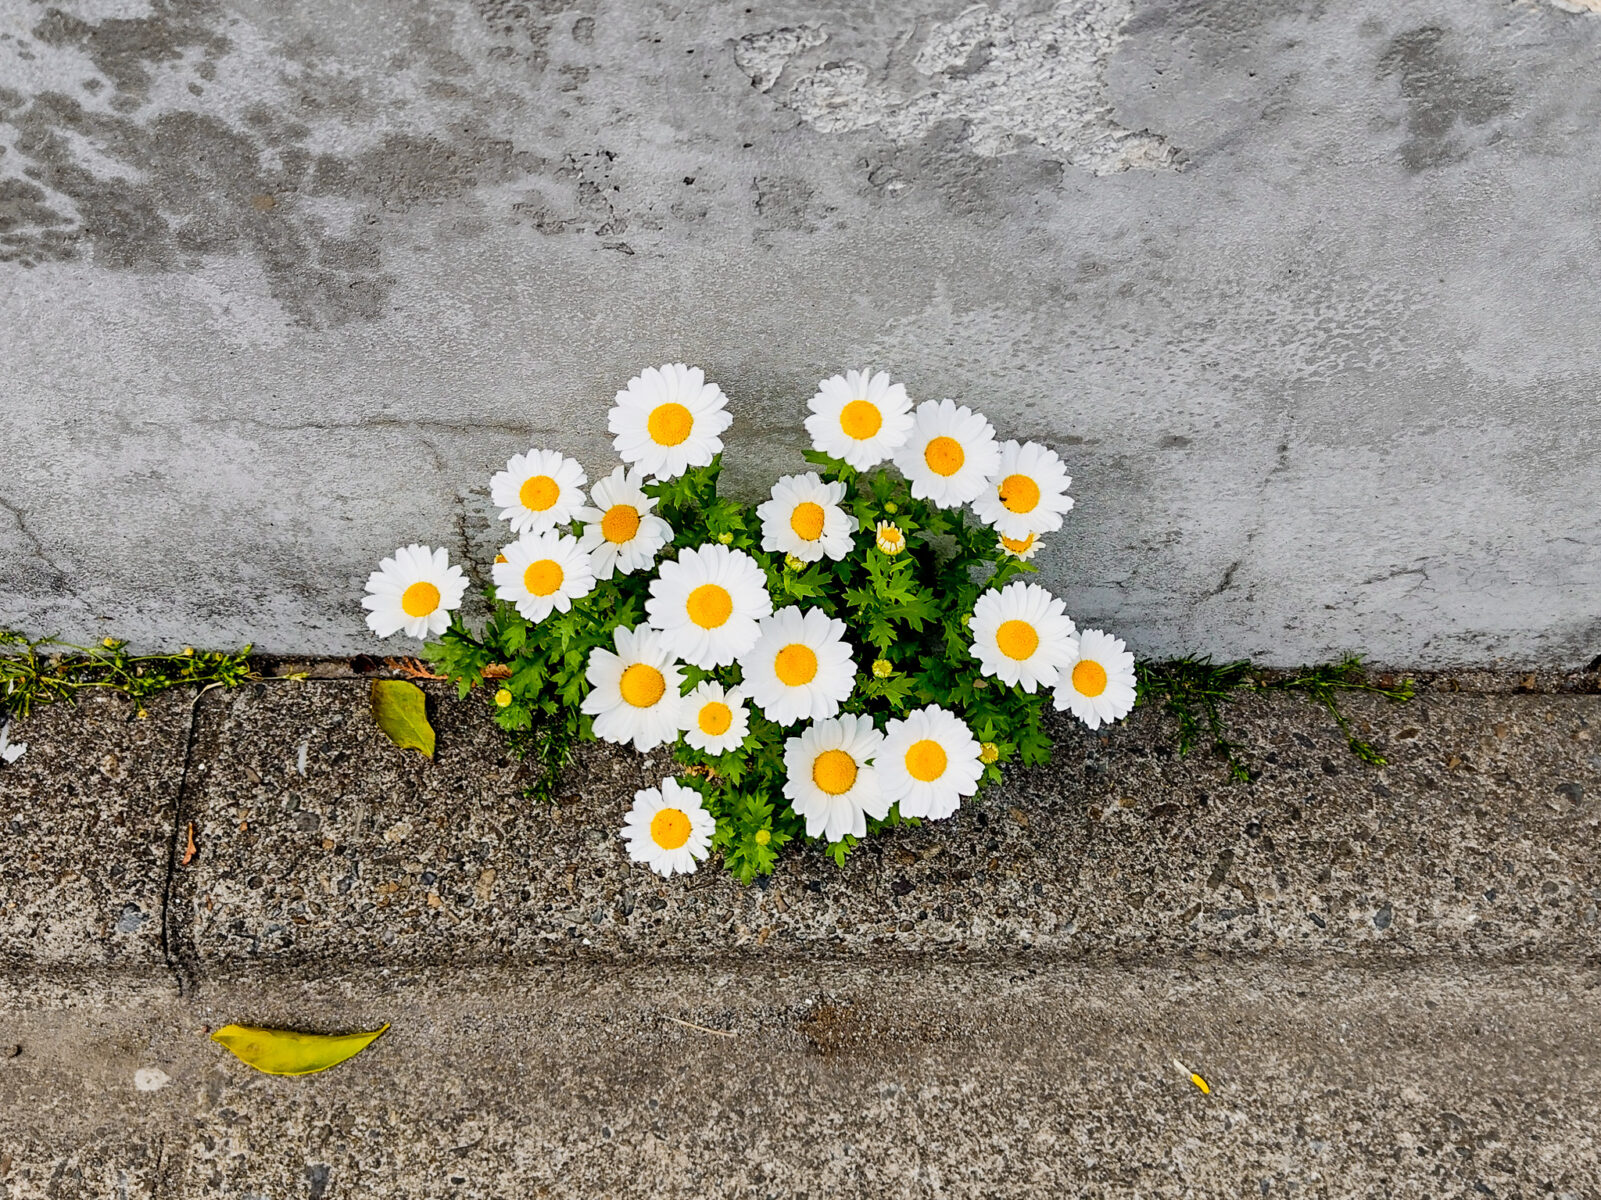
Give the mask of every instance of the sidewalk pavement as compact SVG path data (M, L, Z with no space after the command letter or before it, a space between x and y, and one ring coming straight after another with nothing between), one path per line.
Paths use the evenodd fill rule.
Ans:
M1601 695L1428 688L1409 706L1357 696L1347 710L1391 760L1378 770L1353 758L1327 715L1294 695L1254 696L1230 707L1259 779L1236 785L1212 760L1176 757L1170 721L1151 711L1099 735L1062 723L1054 765L1024 773L949 820L886 833L837 868L814 849L790 855L766 886L743 887L717 869L665 882L629 864L616 834L633 791L661 777L666 758L586 745L553 806L532 807L483 701L430 686L438 756L398 751L371 725L365 679L319 678L157 699L144 721L116 696L40 711L13 732L30 751L0 775L0 995L0 1196L233 1197L1288 1195L1592 1195L1601 1192L1601 1057L1593 1043L1601 1011ZM360 1057L316 1078L278 1079L252 1073L204 1036L228 1021L336 1030L395 1026Z

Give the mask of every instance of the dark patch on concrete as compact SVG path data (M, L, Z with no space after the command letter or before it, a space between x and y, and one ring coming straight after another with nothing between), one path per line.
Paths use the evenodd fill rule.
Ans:
M1298 3L1285 3L1281 0L1218 0L1200 5L1187 0L1162 0L1156 3L1144 4L1123 24L1121 32L1126 39L1150 32L1170 41L1180 36L1201 51L1208 61L1219 61L1254 53L1263 30L1277 22L1298 17L1315 20L1323 16L1328 7L1325 0L1302 0Z
M1400 33L1393 38L1377 64L1380 79L1396 78L1407 105L1407 138L1399 150L1401 161L1413 174L1465 159L1471 148L1463 136L1466 128L1482 127L1510 110L1513 93L1511 86L1498 72L1470 70L1449 48L1447 31L1431 25Z
M594 17L581 15L593 5L571 0L473 0L473 10L493 34L508 40L508 44L490 50L490 58L521 61L540 72L550 65L549 43L558 24L565 25L571 19L570 31L573 39L581 44L593 42Z
M210 77L204 68L229 51L231 42L210 25L220 17L218 5L200 0L154 0L150 15L137 18L108 18L94 25L57 8L49 8L32 30L33 36L51 47L76 46L84 51L99 71L112 83L118 93L137 99L146 96L153 79L152 67L182 61L190 49L199 49L207 59L201 74Z
M18 128L16 147L27 179L0 182L0 260L24 264L91 257L95 265L119 270L184 271L208 255L250 255L263 267L271 293L296 321L319 328L383 314L394 279L383 270L378 227L383 215L460 196L481 184L506 181L534 169L539 160L476 128L465 129L459 142L399 133L351 158L312 154L305 146L310 130L298 121L263 109L251 113L247 128L233 128L215 117L194 111L165 112L148 120L91 111L66 95L45 92L28 105L0 105L0 114ZM331 229L323 218L301 210L296 201L305 195L342 197L368 211L354 233ZM70 135L81 137L99 154L129 168L126 176L96 173L80 161Z
M893 198L910 190L935 196L952 213L990 225L1000 225L1029 204L1030 196L1059 187L1065 170L1063 162L1042 156L1046 150L988 158L972 153L967 122L953 119L937 123L919 142L902 145L889 145L861 160L869 189L881 198Z
M612 151L600 150L565 153L559 163L533 159L524 164L529 175L539 168L542 187L533 189L511 207L513 224L530 224L541 234L589 233L599 236L613 236L628 230L629 220L618 208L619 185L615 183L612 166L616 156ZM607 248L626 248L622 242Z
M818 228L809 213L815 197L814 187L804 179L794 176L761 176L754 180L757 213L766 228L772 230L812 232Z
M543 163L472 122L452 126L443 137L396 133L353 157L313 153L308 147L311 129L291 113L259 105L237 129L207 112L182 110L135 116L160 70L175 64L209 81L231 44L215 27L225 16L211 0L157 0L150 16L90 23L56 8L47 10L32 32L47 45L79 47L114 87L113 114L89 109L60 91L30 98L0 87L0 120L16 127L15 156L0 184L0 261L32 266L42 262L88 259L101 268L138 271L192 271L206 255L247 255L260 263L271 293L295 321L317 328L377 318L385 311L394 279L383 268L381 233L383 216L459 197L481 185L520 178ZM314 214L297 202L307 195L348 200L349 217ZM299 108L311 113L328 111L328 99L309 81L297 91Z

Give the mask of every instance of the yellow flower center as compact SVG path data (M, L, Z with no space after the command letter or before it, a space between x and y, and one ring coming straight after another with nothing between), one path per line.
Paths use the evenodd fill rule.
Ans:
M528 592L534 596L545 597L554 594L561 586L564 580L564 571L560 564L551 559L542 559L531 563L524 571L524 584Z
M803 686L811 681L817 673L818 663L815 652L804 644L792 643L779 650L774 661L774 670L780 681L791 687Z
M709 701L701 707L698 716L698 724L700 731L712 737L720 736L728 731L732 723L732 710L727 704L719 701Z
M882 415L877 407L868 401L859 399L850 401L841 411L840 422L842 431L849 437L855 440L863 440L876 436L882 425Z
M631 541L637 533L641 523L640 515L637 509L627 504L618 504L609 508L602 517L601 528L604 539L608 542L617 545Z
M996 639L999 649L1009 658L1020 661L1028 658L1034 654L1039 644L1039 635L1031 624L1025 621L1013 619L1003 622L997 630Z
M519 493L520 503L529 510L539 512L548 510L556 503L560 493L560 486L551 476L542 474L530 477L521 487Z
M924 782L930 782L942 776L946 769L948 759L945 750L935 741L928 739L922 739L912 745L906 752L904 761L907 772L915 779Z
M843 750L829 749L820 754L814 761L813 774L814 783L827 794L837 796L849 791L856 779L858 770L855 760Z
M965 460L965 455L961 445L953 438L941 435L934 438L927 444L924 454L926 465L935 473L944 477L949 477L961 469Z
M1030 549L1036 539L1037 534L1031 533L1024 538L1016 539L1001 535L1001 542L1005 548L1015 554L1021 555Z
M815 502L805 501L795 506L790 519L791 528L797 536L806 541L816 541L822 536L825 520L824 508Z
M648 432L653 441L662 446L676 446L686 440L693 428L693 416L684 405L674 402L660 404L650 412L647 423Z
M661 849L672 850L680 848L688 841L691 830L691 823L687 814L676 808L664 808L656 813L651 820L650 833L653 840Z
M402 595L401 602L402 609L409 617L416 618L426 617L434 612L439 606L441 599L440 591L434 583L420 581L409 586Z
M1020 474L1013 474L1003 479L998 488L999 497L1004 506L1013 513L1024 514L1032 511L1040 504L1041 492L1037 483L1030 477Z
M729 619L733 607L731 595L724 587L714 584L705 584L695 588L687 598L686 607L687 614L696 625L706 629L718 628Z
M627 667L622 674L619 684L621 696L628 703L637 708L650 708L661 700L667 688L664 674L656 668L644 663L634 663Z
M1092 660L1082 660L1074 666L1072 673L1072 681L1074 688L1081 694L1092 698L1104 693L1108 681L1106 672L1102 665Z

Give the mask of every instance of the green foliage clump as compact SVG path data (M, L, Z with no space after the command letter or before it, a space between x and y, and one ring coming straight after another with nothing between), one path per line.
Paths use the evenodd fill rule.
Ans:
M32 639L17 631L0 629L0 709L25 719L35 706L74 699L84 691L103 690L118 692L141 702L156 693L179 687L236 686L252 677L248 646L235 653L186 650L182 653L130 654L125 641L108 637L99 646L82 646L49 638Z
M1374 746L1357 736L1338 704L1340 693L1359 691L1372 692L1398 704L1413 699L1414 685L1407 678L1395 682L1371 681L1359 655L1350 655L1336 663L1301 667L1298 671L1276 674L1261 670L1245 659L1216 664L1207 656L1189 656L1163 663L1137 663L1137 704L1161 703L1177 722L1179 751L1183 755L1204 743L1238 781L1248 781L1254 776L1241 754L1242 747L1228 735L1222 706L1242 692L1297 691L1327 709L1345 736L1351 752L1369 765L1382 766L1387 762Z
M856 550L839 561L800 563L761 549L759 523L752 508L717 494L721 458L672 480L645 485L676 536L663 555L715 541L746 552L764 569L774 610L793 604L818 609L844 622L856 653L857 685L841 712L871 715L878 724L934 702L964 717L985 747L984 787L1000 780L1002 763L1042 764L1050 756L1050 738L1041 724L1050 693L1031 694L983 676L971 653L968 624L979 595L1035 568L1004 553L993 530L967 521L962 510L944 510L912 497L904 480L883 467L864 473L814 450L806 456L825 479L846 484L845 508L860 522ZM502 727L521 737L539 772L531 796L547 802L577 739L593 738L592 721L579 707L588 687L585 672L591 650L611 647L616 629L643 624L651 570L605 580L563 612L534 625L487 590L492 615L480 633L471 631L459 615L425 655L466 694L486 682L497 688L496 715ZM678 741L672 751L687 784L698 790L717 824L713 844L730 870L744 882L771 873L784 846L805 832L783 795L785 741L791 733L750 706L750 732L739 749L714 757ZM685 665L685 693L709 677L732 688L741 678L737 664L708 671ZM905 536L905 548L892 555L876 547L875 530L879 521L892 521ZM892 808L885 821L868 821L869 832L913 821ZM828 848L841 863L857 840L848 836Z

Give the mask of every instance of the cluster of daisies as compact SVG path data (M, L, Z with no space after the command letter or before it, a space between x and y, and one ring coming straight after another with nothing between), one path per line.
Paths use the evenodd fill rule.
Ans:
M608 421L621 464L591 487L581 464L542 448L512 458L491 481L491 499L517 538L503 548L492 570L495 598L538 624L615 576L651 571L643 621L589 653L582 706L599 738L645 750L679 740L708 755L730 754L746 744L753 708L784 730L785 797L810 836L834 841L865 835L867 818L884 819L893 805L906 817L945 818L974 793L995 753L959 714L933 703L878 725L870 716L842 711L855 693L861 668L845 624L820 607L773 606L765 569L750 553L715 539L661 558L676 537L647 488L713 462L731 419L724 393L697 368L674 364L641 372L617 396ZM1039 443L1000 442L984 415L948 399L917 404L884 373L851 372L822 381L805 422L813 448L860 471L892 462L916 498L946 510L970 505L1008 555L1027 560L1073 507L1068 473L1056 453ZM1025 692L1052 691L1055 705L1095 728L1126 715L1134 703L1134 661L1121 640L1096 630L1077 631L1062 602L1036 583L1015 582L981 593L968 622L971 655L983 675ZM856 554L901 555L907 534L888 518L865 532L847 508L847 485L809 472L781 477L758 509L762 550L782 556L792 568ZM415 545L398 550L369 577L364 604L373 633L428 638L444 633L469 584L444 550ZM692 870L710 851L716 825L699 792L671 778L637 793L621 834L632 857L665 876ZM736 686L705 679L685 693L685 665L707 672L737 666Z

